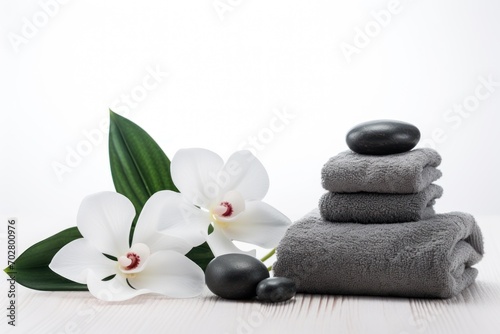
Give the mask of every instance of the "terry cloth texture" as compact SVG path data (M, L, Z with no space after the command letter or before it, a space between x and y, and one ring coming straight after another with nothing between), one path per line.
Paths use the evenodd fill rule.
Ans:
M435 150L428 148L422 148L403 153L383 156L364 155L349 151L342 152L330 159L322 168L322 185L328 191L340 193L349 192L406 193L414 193L419 192L441 177L442 173L436 168L441 162L441 157Z
M297 291L302 293L370 295L412 297L449 298L459 293L474 281L478 272L472 266L481 260L483 253L483 243L480 230L472 216L465 213L456 212L436 215L428 220L396 224L365 224L328 222L322 219L317 208L290 227L277 248L277 262L273 265L275 276L292 278L297 285Z
M418 221L424 219L431 218L435 213L433 206L436 199L442 196L443 190L439 185L431 184L420 192L412 194L392 194L370 193L337 193L327 192L320 198L319 205L321 215L326 221L339 222L376 223L392 223Z

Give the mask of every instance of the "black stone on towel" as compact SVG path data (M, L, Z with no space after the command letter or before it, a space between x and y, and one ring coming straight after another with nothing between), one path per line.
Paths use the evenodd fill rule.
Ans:
M351 150L359 154L372 155L386 155L407 152L414 148L420 140L420 132L418 128L411 124L404 122L392 120L376 120L363 123L357 125L349 131L346 137L347 144Z

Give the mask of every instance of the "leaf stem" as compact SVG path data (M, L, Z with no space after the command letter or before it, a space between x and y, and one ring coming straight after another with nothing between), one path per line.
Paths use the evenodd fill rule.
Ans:
M273 248L271 251L262 258L261 257L261 262L264 262L274 255L276 251L276 248Z

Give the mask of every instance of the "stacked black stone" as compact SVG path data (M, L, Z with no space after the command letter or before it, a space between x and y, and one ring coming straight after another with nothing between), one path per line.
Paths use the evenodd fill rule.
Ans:
M404 122L392 120L377 120L363 123L356 126L349 131L346 137L347 144L351 150L359 154L372 155L386 155L407 152L414 148L420 140L420 132L418 128L411 124Z

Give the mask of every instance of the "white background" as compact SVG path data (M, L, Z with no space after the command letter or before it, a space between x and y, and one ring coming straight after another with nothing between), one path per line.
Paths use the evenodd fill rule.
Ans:
M341 49L342 42L353 45L357 32L373 25L373 11L387 10L389 1L326 1L264 0L220 1L231 9L219 15L212 1L168 1L71 1L52 8L52 16L44 23L42 6L36 1L2 1L0 5L0 74L1 217L18 216L20 224L19 242L22 250L37 240L74 225L78 207L83 197L94 192L113 189L109 167L106 138L96 143L82 160L59 180L53 168L55 162L64 164L69 152L86 140L84 133L99 129L100 122L108 118L108 108L139 88L151 67L170 74L126 115L148 131L171 158L179 148L202 147L216 151L225 158L247 142L249 137L267 134L275 109L286 110L295 116L283 129L259 144L258 156L267 168L271 179L271 187L265 200L295 220L316 206L321 193L320 170L328 158L346 149L345 134L352 126L364 121L383 118L404 120L418 126L428 143L434 131L441 132L442 142L433 141L442 158L444 196L435 207L441 212L458 210L480 215L499 215L498 192L500 187L499 130L500 86L465 117L447 113L455 105L471 99L482 76L500 82L500 4L496 1L400 1L398 13L391 15L390 21L347 61ZM27 22L40 25L32 35L14 48L13 36L22 36Z

